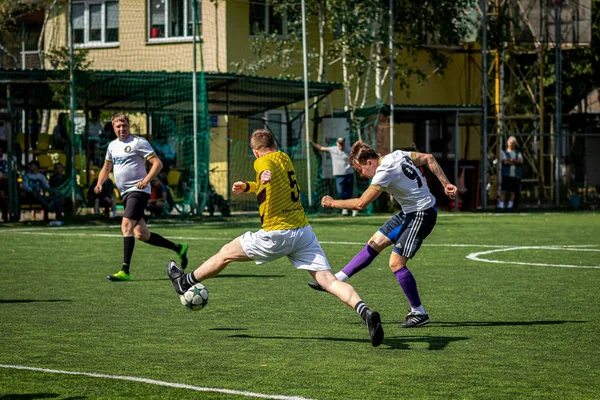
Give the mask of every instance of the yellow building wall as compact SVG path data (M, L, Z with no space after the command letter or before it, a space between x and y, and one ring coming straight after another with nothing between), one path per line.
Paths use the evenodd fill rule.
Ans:
M119 43L117 47L89 48L88 60L92 62L91 69L103 70L162 71L191 71L193 66L191 41L180 43L169 42L149 43L147 29L147 0L119 0ZM199 53L197 59L199 69L203 58L205 71L233 72L230 63L252 58L249 33L249 3L241 1L220 1L202 0L202 58ZM443 75L431 75L426 83L412 81L409 89L394 88L395 104L443 105L452 104L479 104L481 97L481 75L476 66L480 61L480 53L471 53L476 62L469 61L469 55L463 52L450 54L452 59ZM252 166L254 159L248 152L248 128L246 119L230 118L230 180L245 179L254 179ZM226 118L220 116L218 127L212 129L210 169L216 168L211 181L219 193L229 197L230 189L222 171L227 168L227 130L220 124L227 124ZM65 46L67 42L66 28L67 24L65 9L58 9L48 23L45 42L46 50L55 45ZM471 127L467 155L463 153L467 130L462 126L459 158L480 159L480 135L478 127ZM413 124L395 123L394 148L412 147L413 142ZM327 109L321 110L321 115L344 109L344 90L338 90L329 96ZM341 61L327 66L326 80L336 82L342 82ZM308 49L318 48L318 34L312 24L309 28ZM276 76L282 71L276 65L258 73L262 76ZM429 70L426 53L420 53L416 61L418 67ZM306 162L295 161L299 177L306 174ZM300 56L291 73L302 76L302 61ZM389 88L387 79L382 89L384 103L389 101ZM311 64L309 80L317 80L316 64ZM290 109L303 110L304 106L301 102L289 106ZM366 105L373 105L375 101L372 91L368 96ZM389 138L389 130L382 135Z
M119 0L119 45L107 45L103 47L85 47L88 51L87 60L91 62L90 69L95 70L166 71L170 72L179 71L193 71L193 42L190 38L182 42L166 40L152 43L148 40L147 17L147 1L141 0ZM202 24L203 52L200 54L200 46L197 47L197 69L201 70L203 61L205 71L216 71L219 65L222 71L226 64L226 54L222 51L217 51L216 46L225 47L224 31L225 7L215 5L209 0L203 0L202 5L203 20ZM45 52L54 47L64 47L68 45L66 32L67 20L66 6L58 7L49 20L45 36Z

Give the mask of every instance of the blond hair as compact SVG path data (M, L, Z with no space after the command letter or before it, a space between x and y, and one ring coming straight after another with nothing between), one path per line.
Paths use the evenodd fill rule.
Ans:
M268 131L264 129L258 129L253 132L251 138L250 144L252 149L259 151L266 148L273 149L271 148L276 148L276 143L274 138L272 134Z
M117 113L115 114L114 114L111 121L113 125L116 121L126 122L128 126L130 123L128 117L123 113Z

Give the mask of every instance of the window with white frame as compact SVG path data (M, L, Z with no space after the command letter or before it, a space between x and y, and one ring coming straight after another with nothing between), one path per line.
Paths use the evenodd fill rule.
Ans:
M201 18L202 14L201 9L202 0L148 0L148 37L150 41L172 39L176 40L181 39L193 39L194 15L194 9L196 7L198 23L201 23ZM198 27L196 35L200 35ZM194 1L197 5L194 7Z
M270 4L268 0L252 0L250 3L250 13L249 17L250 27L250 35L254 36L261 32L269 34L276 34L283 37L287 36L287 19L285 14L278 13L275 9L274 5Z
M278 149L284 151L292 157L296 159L304 157L304 140L303 133L304 115L302 111L290 110L286 113L286 110L272 110L264 113L255 115L249 119L248 130L249 128L249 140L255 129L268 129L273 135L277 144ZM252 150L249 148L249 155L252 155Z
M95 1L73 2L72 9L73 44L81 46L110 45L118 44L119 40L119 2L114 0L108 1L97 0Z

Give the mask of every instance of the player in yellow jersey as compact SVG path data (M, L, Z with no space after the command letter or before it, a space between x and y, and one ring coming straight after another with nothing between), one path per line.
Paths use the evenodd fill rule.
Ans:
M300 191L293 164L287 154L277 150L275 141L270 132L260 129L252 134L250 145L256 158L254 165L256 176L256 182L234 182L232 189L233 193L251 192L256 194L263 228L256 232L247 232L222 247L220 251L205 262L191 273L185 274L172 259L169 263L167 271L177 293L182 294L196 283L217 275L230 263L236 261L253 261L257 264L263 264L286 256L297 269L305 269L327 291L339 298L342 302L355 309L365 322L369 330L371 344L375 347L380 345L384 335L379 314L367 307L352 286L335 278L327 259L307 219L300 201Z

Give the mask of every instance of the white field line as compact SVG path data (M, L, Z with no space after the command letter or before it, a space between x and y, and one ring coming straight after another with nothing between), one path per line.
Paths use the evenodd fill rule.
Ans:
M59 370L13 365L6 365L0 364L0 368L24 370L49 373L81 376L128 381L150 384L160 386L203 392L211 392L266 399L289 400L312 400L307 398L295 396L271 395L245 391L239 391L226 389L203 387L162 381L151 379L127 376L82 372Z
M45 230L41 231L19 231L13 230L13 234L26 235L55 236L95 237L119 238L123 236L119 233L91 233L61 232ZM472 244L423 244L423 246L456 247L471 247L494 248L502 248L511 247L508 245L494 245ZM196 241L230 241L234 238L197 237L189 236L164 236L169 239ZM334 241L318 241L322 244L347 245L364 245L366 241L356 242Z
M9 234L13 232L27 231L30 232L41 230L61 231L66 230L84 230L92 228L90 225L79 225L75 226L49 227L39 227L33 228L29 227L8 229L0 229L0 234ZM196 225L201 226L210 226L221 225L230 226L236 221L201 221L197 222L191 221L169 224L148 224L149 227L192 227ZM493 213L482 214L470 213L461 213L457 214L449 213L439 213L437 217L456 217L461 218L476 217L480 218L485 217L502 217L519 215L524 216L531 215L528 213L497 214ZM309 216L309 221L319 222L340 221L351 221L350 217L334 216L336 217L310 218ZM389 215L382 215L360 216L353 220L387 220L391 214ZM116 229L122 226L121 225L102 225L94 226L93 229ZM252 223L253 219L243 220L244 223L248 222ZM256 225L260 226L258 219L256 219ZM545 213L541 215L550 215L553 213Z
M584 251L591 252L600 252L600 249L596 249L582 248L570 246L520 246L516 247L511 247L480 252L470 253L465 258L475 261L490 263L523 265L539 266L554 267L571 268L592 269L600 269L600 266L588 266L578 265L558 264L536 263L513 261L508 261L492 260L487 258L483 258L480 256L494 253L519 250L535 249L536 250L548 250L571 251L576 251L580 252ZM589 245L584 246L589 248Z
M83 233L71 232L59 232L55 229L31 230L18 230L14 229L10 231L15 234L26 235L55 236L97 237L118 238L122 237L122 233L91 233L87 232ZM467 247L471 248L475 247L486 248L509 249L528 248L526 247L515 247L514 245L500 244L495 245L477 244L459 244L455 243L439 244L425 243L421 246L432 247ZM172 239L196 241L231 241L235 237L226 237L220 238L210 237L178 236L164 236L167 238ZM531 248L550 248L555 249L589 247L595 247L598 245L590 244L583 244L579 245L567 245L528 247ZM357 242L335 241L326 241L320 240L320 244L349 245L364 245L366 241ZM114 226L114 229L120 229L120 226ZM88 226L86 229L90 229Z
M504 261L482 258L481 256L498 252L509 251L533 249L576 251L589 251L596 252L600 250L596 249L584 249L587 247L597 247L597 245L591 244L572 245L540 246L489 245L479 244L428 244L426 243L422 246L429 247L450 247L481 248L490 248L495 250L479 252L475 252L465 255L467 259L479 262L502 264L524 265L554 267L596 269L600 269L600 266L588 266L561 264L533 263L514 261ZM22 235L59 236L93 237L114 238L120 238L122 234L112 233L88 233L66 232L65 229L48 229L42 228L42 230L21 230L15 229L4 231ZM217 241L228 242L234 238L197 237L183 236L167 236L168 239L176 240L197 241ZM364 245L365 241L357 242L333 241L320 241L321 244L340 245ZM70 227L71 230L89 229L89 227ZM117 229L121 226L114 226L113 229Z

